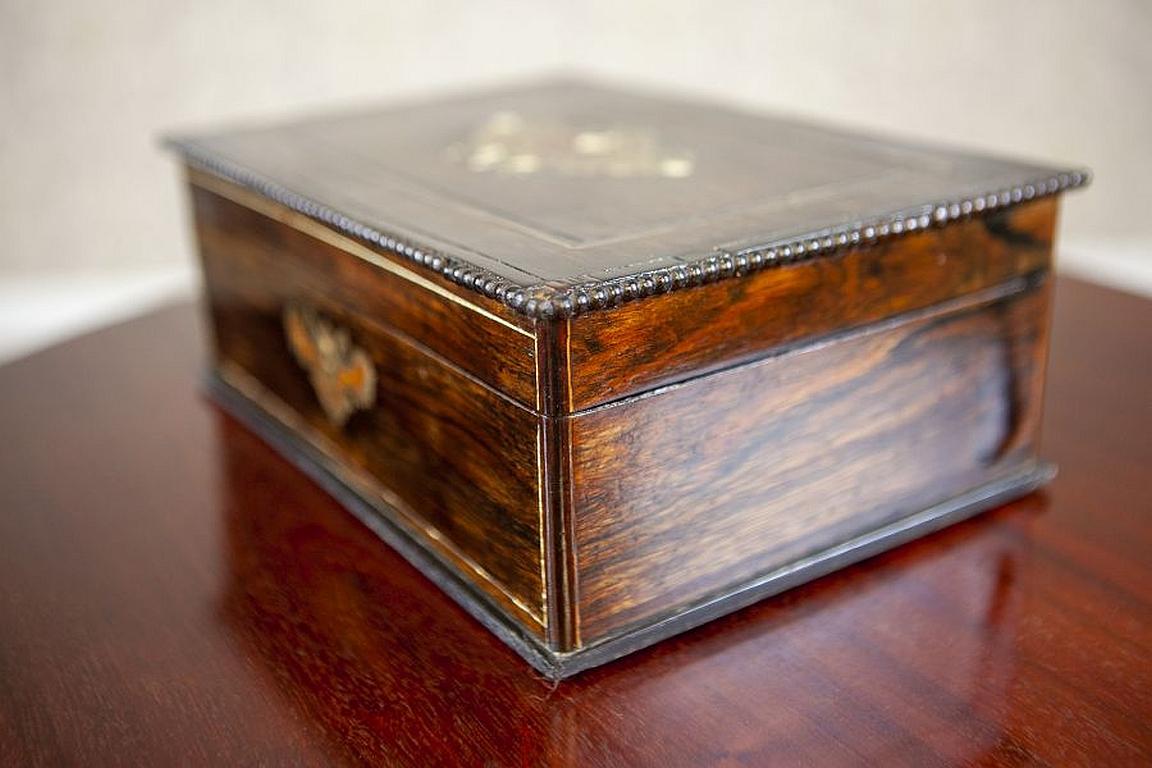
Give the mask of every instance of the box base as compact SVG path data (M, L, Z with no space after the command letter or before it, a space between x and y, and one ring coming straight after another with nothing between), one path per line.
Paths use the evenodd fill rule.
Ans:
M216 372L208 375L207 386L214 400L325 489L349 511L547 678L556 681L611 661L759 601L1026 494L1045 484L1056 474L1053 465L1039 461L1031 461L998 478L945 501L820 552L758 576L703 601L573 652L555 652L510 620L487 597L473 588L452 565L424 548L398 521L400 517L382 500L370 501L358 494L337 462L315 447L299 439L273 415Z

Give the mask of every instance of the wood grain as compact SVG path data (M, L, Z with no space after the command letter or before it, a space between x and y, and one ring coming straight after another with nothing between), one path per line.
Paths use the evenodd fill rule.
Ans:
M1057 202L1046 199L820 260L649 299L567 320L529 322L487 299L477 304L452 285L230 183L192 170L192 194L221 376L314 449L349 469L344 480L554 651L571 652L740 585L767 571L998 478L995 469L1028 461L1042 383L1043 311L1026 312L1026 335L1008 332L974 350L973 380L951 381L957 358L889 332L875 348L845 340L845 334L943 309L1042 275L1049 261ZM284 341L284 307L306 304L364 348L380 379L364 411L338 429L318 407L316 386ZM963 388L965 399L945 413L906 408L904 421L882 428L876 414L900 406L891 396L927 398L946 384ZM777 364L807 377L805 384L783 377L780 393L760 382L744 387L717 370L779 353L786 347L794 351L774 364L748 364L750 382ZM919 430L940 436L930 468L911 460ZM869 366L884 364L887 344L906 357L873 382ZM824 402L824 389L848 386L853 375L867 379L858 392ZM851 436L841 453L816 454L826 436ZM819 503L826 507L823 519L783 511ZM973 440L989 453L982 465L967 454ZM688 392L650 391L689 378ZM1005 304L988 315L993 324L1016 312ZM988 429L999 429L1001 444L987 447ZM752 460L757 449L789 457ZM752 493L747 484L766 480L766 490ZM899 470L881 475L885 462Z
M923 539L556 686L543 682L515 655L276 453L205 401L196 385L207 353L191 306L168 309L0 368L0 670L0 765L339 765L660 766L743 765L898 766L1145 765L1152 762L1152 559L1152 486L1146 479L1152 460L1152 356L1152 302L1063 279L1057 289L1041 453L1062 467L1046 491Z
M454 285L425 270L418 274L386 251L355 242L318 223L221 180L191 172L191 195L195 214L196 232L208 285L225 284L248 295L261 295L266 280L275 279L283 295L290 297L324 297L373 322L388 326L483 382L531 407L536 407L535 343L533 324L497 303ZM353 255L348 249L363 251L396 270L390 272ZM411 280L429 284L438 294ZM228 198L224 193L243 201L244 206Z
M406 529L413 530L425 547L447 559L537 635L543 633L544 616L537 444L540 418L532 411L496 393L344 307L313 294L310 305L347 331L373 362L377 376L376 407L353 414L344 426L336 427L323 412L304 368L297 363L287 342L280 312L286 300L300 296L273 271L258 286L219 281L211 283L210 302L217 360L224 378L304 440L347 467L361 491L399 511Z
M754 358L772 348L871 323L991 287L1049 266L1058 202L1053 198L909 235L868 248L854 249L832 259L821 259L632 302L611 310L590 313L572 319L568 339L569 390L563 397L574 412Z
M952 311L932 310L927 317L844 337L572 417L571 438L580 639L586 645L636 625L648 623L776 569L981 485L1030 458L1038 405L1031 401L1042 374L1039 359L1047 320L1046 291L1042 288Z

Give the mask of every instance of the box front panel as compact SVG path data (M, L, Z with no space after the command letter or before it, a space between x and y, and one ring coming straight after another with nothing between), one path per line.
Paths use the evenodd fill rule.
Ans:
M370 297L380 301L370 307L376 318L391 317L386 291L373 292L377 272L359 269L356 258L333 249L311 254L303 234L272 221L260 221L260 231L250 229L255 213L222 205L217 197L202 191L195 196L198 232L207 283L218 371L224 379L292 432L294 439L325 455L340 469L341 479L533 634L543 638L545 619L539 462L540 419L532 409L481 381L484 370L465 371L369 314L363 303ZM471 347L479 362L494 353L477 334ZM429 319L440 309L424 312Z
M1029 463L1039 413L1047 314L1047 286L1022 280L963 302L834 338L774 357L578 415L570 419L579 641L585 646L722 594L757 577L973 489Z

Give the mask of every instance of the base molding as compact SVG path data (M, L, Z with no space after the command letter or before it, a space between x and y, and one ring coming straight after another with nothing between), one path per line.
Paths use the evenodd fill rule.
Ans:
M761 575L649 623L629 629L573 652L556 652L522 630L500 607L470 585L454 566L423 546L399 521L400 515L382 500L365 500L335 460L296 436L287 426L216 372L210 372L205 383L212 399L327 491L351 513L543 675L556 681L599 666L772 596L1029 493L1047 483L1056 474L1053 464L1033 460L1002 476L928 508Z

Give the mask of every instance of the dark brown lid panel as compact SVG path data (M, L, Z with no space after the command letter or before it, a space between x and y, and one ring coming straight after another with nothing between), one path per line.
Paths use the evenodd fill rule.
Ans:
M394 251L413 263L528 315L548 317L576 314L644 296L824 255L843 248L1050 195L1086 182L1086 174L849 133L798 121L574 82L560 82L177 140L172 144L193 163L358 238Z

